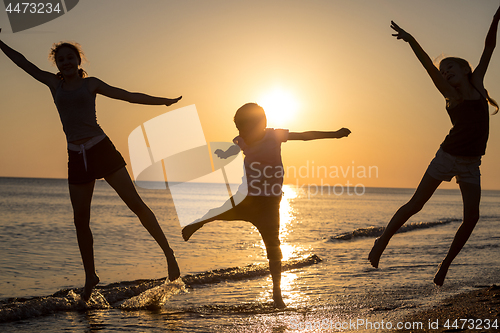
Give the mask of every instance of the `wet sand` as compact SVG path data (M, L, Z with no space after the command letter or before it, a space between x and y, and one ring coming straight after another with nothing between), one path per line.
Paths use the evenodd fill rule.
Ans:
M423 325L423 329L415 330L405 330L402 332L500 332L500 285L494 285L490 286L479 286L477 290L457 295L447 299L430 309L423 310L410 315L403 320L406 322L421 322ZM495 325L496 320L496 327L491 327Z

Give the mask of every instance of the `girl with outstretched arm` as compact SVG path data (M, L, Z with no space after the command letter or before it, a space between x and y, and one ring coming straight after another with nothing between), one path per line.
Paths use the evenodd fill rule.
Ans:
M140 93L134 93L109 85L95 77L87 77L86 72L80 67L83 54L78 44L62 42L54 45L50 52L50 57L60 71L56 74L42 70L29 61L20 53L12 49L0 40L0 49L18 66L35 79L49 88L60 116L68 146L68 178L70 198L73 209L78 242L85 272L85 285L81 295L84 302L89 299L93 289L99 282L94 263L93 238L89 223L91 202L96 179L104 178L114 189L131 210L137 215L140 221L160 246L167 260L169 280L173 281L181 275L173 252L154 214L140 197L125 167L125 161L97 122L95 103L96 95L100 94L110 98L141 104L169 106L179 101L181 97L173 99L152 96Z
M464 210L463 222L456 233L449 250L441 264L434 278L434 283L439 286L443 284L448 270L452 262L469 238L479 218L479 207L481 194L479 165L485 152L489 131L489 120L488 103L494 106L498 112L498 105L489 95L483 84L483 80L495 47L498 23L500 18L500 7L496 12L486 37L485 46L481 57L478 66L473 70L467 61L454 57L444 58L439 65L439 69L435 67L432 61L413 36L392 21L391 28L397 32L393 36L408 43L419 60L428 73L434 84L445 100L446 108L453 126L425 173L412 198L395 213L381 237L376 240L368 258L373 267L378 267L380 258L392 237L403 224L412 216L420 211L433 194L442 181L450 181L454 176L459 185L462 195Z

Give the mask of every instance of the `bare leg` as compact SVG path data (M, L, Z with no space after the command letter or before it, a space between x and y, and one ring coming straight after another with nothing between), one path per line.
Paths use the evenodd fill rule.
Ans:
M70 197L74 214L74 223L76 228L77 238L85 273L85 285L81 297L85 302L89 299L93 289L99 282L99 278L96 273L95 269L93 245L93 236L90 227L90 212L91 202L95 181L83 184L69 184Z
M416 191L410 201L401 207L392 218L381 236L376 240L374 245L369 254L368 259L374 268L378 268L379 261L382 254L392 237L397 231L410 217L419 212L435 191L442 181L436 179L425 173Z
M190 224L183 227L182 232L183 240L188 241L192 235L204 225L207 223L212 222L218 220L233 220L230 213L233 208L232 202L232 198L228 200L220 207L209 210L205 215L196 221ZM212 217L206 217L210 215Z
M188 241L193 234L198 230L206 223L210 222L212 221L204 221L202 222L194 223L187 225L184 228L183 226L182 233L183 239L186 241Z
M273 294L274 306L278 308L285 308L286 306L282 298L281 291L281 261L279 260L270 260L269 263L273 284Z
M464 206L464 216L463 221L456 233L447 255L440 265L437 273L434 278L434 283L439 286L443 285L447 272L452 262L461 250L469 238L479 218L479 209L481 193L481 189L480 185L468 183L459 183L460 187Z
M142 224L156 241L162 249L166 257L168 266L168 277L171 282L180 277L180 271L172 249L171 249L165 236L154 214L148 206L143 201L140 197L125 167L104 178L111 185L126 204L138 217Z

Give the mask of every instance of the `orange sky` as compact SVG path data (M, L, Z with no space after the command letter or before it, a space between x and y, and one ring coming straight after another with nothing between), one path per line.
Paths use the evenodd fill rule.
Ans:
M60 18L26 31L12 34L5 11L0 13L1 39L44 70L56 71L47 60L49 47L59 40L73 40L81 43L89 61L84 67L90 75L124 89L167 97L184 96L171 110L192 104L196 105L207 141L231 141L237 134L232 118L236 109L244 103L262 100L269 92L280 90L290 94L296 102L295 115L289 119L270 121L269 126L288 128L292 131L352 129L348 139L307 142L288 142L283 145L283 161L290 171L308 166L309 174L300 183L355 184L384 187L415 187L451 126L442 98L407 44L392 37L391 18L414 35L432 58L442 54L463 57L476 66L482 51L485 36L499 0L477 1L464 0L422 1L403 0L297 1L178 1L85 0ZM21 71L4 56L0 54L0 157L0 176L65 178L67 160L64 134L48 89ZM144 122L169 110L165 107L134 105L101 97L97 99L98 122L129 162L127 139L132 130ZM500 189L499 154L494 153L500 148L500 115L491 117L490 139L482 167L483 189ZM500 99L500 50L495 51L484 83L493 98ZM312 177L312 165L339 171L341 177ZM371 168L372 176L358 177L358 170ZM349 168L356 167L356 177L342 176ZM288 182L296 184L289 171ZM456 188L453 181L443 187Z

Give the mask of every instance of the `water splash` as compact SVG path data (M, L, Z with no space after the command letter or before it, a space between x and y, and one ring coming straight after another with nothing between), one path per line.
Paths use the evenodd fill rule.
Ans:
M180 279L175 280L177 281L169 282L166 280L164 284L151 288L140 294L124 301L119 307L125 310L148 309L152 310L161 308L166 302L169 298L177 294L182 291L186 291L184 282Z
M88 301L86 302L82 300L80 295L75 294L73 290L72 290L67 294L71 293L76 296L77 299L83 304L86 309L106 309L111 307L110 305L104 296L98 291L94 289Z

